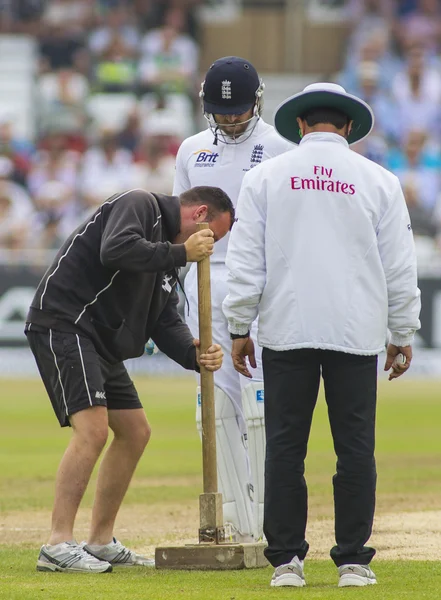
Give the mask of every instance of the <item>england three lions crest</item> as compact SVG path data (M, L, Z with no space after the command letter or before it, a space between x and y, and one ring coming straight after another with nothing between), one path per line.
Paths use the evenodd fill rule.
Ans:
M251 165L250 169L261 163L263 159L264 146L262 144L259 144L255 145L251 154L250 163L251 161Z
M222 99L228 99L228 100L232 99L231 81L225 80L222 83L221 91L222 95Z

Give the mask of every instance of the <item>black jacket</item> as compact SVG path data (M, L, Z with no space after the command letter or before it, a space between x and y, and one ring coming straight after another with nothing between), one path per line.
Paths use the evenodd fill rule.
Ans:
M146 340L152 338L163 352L187 369L197 369L193 337L177 312L178 298L176 287L177 277L176 268L186 265L186 252L183 244L172 244L180 228L180 208L178 198L154 194L138 189L114 196L102 204L92 217L75 230L64 244L39 284L26 321L48 328L85 335L92 339L98 353L107 361L113 364L143 354Z

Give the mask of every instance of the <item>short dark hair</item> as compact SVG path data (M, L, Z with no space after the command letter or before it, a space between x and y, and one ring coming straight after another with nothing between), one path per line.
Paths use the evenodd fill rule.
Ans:
M185 206L200 205L204 204L208 206L207 221L211 221L221 214L228 212L231 218L230 230L235 220L235 210L231 200L227 194L221 189L217 187L205 186L196 186L184 192L180 196L180 203Z
M306 111L301 117L301 119L306 121L307 125L311 127L320 123L329 124L334 125L337 129L341 129L350 122L350 118L346 114L339 110L334 108L320 107L312 108Z

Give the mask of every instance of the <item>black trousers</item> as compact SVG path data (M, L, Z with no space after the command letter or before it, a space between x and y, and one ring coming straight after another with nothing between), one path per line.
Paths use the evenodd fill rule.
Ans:
M290 562L295 555L303 561L309 547L305 537L307 518L307 488L304 476L304 463L314 408L316 404L321 373L324 381L326 399L337 462L336 473L333 477L336 545L331 549L331 557L337 566L344 564L368 564L375 554L375 550L365 545L371 534L375 507L376 471L374 454L377 381L377 356L362 356L339 352L309 349L282 351L274 351L263 348L263 365L265 389L265 417L266 441L264 531L268 544L265 555L274 567Z

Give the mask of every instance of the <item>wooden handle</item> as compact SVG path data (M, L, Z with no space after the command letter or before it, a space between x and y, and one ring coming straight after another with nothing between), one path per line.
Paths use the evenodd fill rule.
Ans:
M201 365L201 395L202 429L203 475L203 485L204 493L213 493L217 492L216 431L215 418L214 385L213 372L207 370ZM211 296L210 267L210 258L208 257L197 263L198 281L198 300L200 353L205 353L212 344L212 319ZM199 223L198 230L209 229L208 223Z

